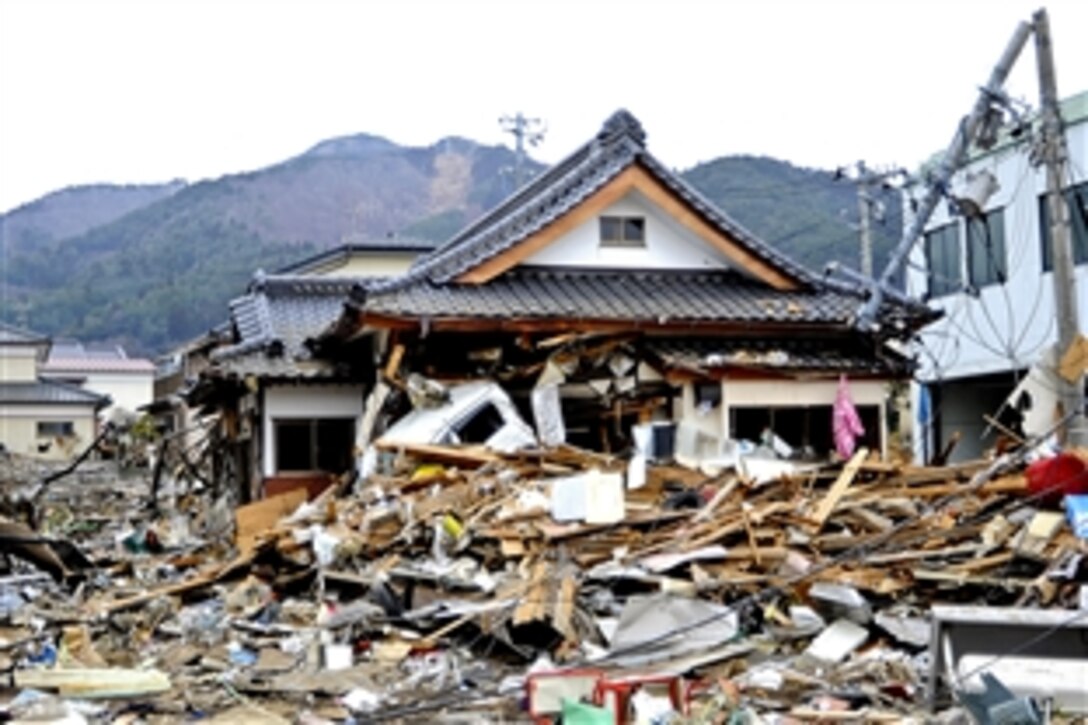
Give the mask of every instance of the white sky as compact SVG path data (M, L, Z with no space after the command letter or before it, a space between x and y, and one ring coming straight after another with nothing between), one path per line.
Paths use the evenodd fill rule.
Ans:
M206 178L258 168L286 159L329 137L368 131L403 144L425 145L452 134L488 143L510 142L498 129L497 117L520 110L546 119L550 131L535 156L553 162L592 135L615 108L627 107L643 121L654 155L678 169L729 153L762 154L825 169L855 161L911 166L946 145L1020 20L1027 20L1043 0L722 1L524 2L203 1L0 0L0 212L67 185L97 182L134 183ZM1049 0L1061 96L1088 89L1088 0ZM1034 49L1030 41L1008 86L1011 94L1035 103Z

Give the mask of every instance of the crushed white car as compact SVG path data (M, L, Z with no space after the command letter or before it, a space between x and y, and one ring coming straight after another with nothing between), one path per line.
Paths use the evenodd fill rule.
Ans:
M365 451L360 467L360 474L366 477L377 470L377 445L397 444L482 445L497 452L508 453L537 445L537 438L533 429L523 420L506 392L496 383L489 381L477 381L449 387L446 401L433 406L418 407L396 422Z

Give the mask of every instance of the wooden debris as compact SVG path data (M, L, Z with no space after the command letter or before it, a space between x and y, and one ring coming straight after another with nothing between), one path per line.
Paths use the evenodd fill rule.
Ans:
M127 698L154 695L168 691L171 687L170 678L163 672L156 670L96 669L75 669L32 670L17 670L14 675L15 687L55 690L63 697L92 699L107 698Z
M819 501L810 515L814 531L818 532L824 525L856 477L863 462L868 457L868 450L864 447L855 452L823 499Z
M252 549L261 535L269 531L284 517L294 512L308 497L306 489L299 488L249 504L238 507L235 511L235 541L240 551L246 552Z

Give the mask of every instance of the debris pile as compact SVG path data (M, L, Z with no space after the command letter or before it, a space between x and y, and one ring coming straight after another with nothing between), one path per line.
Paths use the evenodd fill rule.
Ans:
M918 467L881 462L862 449L846 461L759 483L733 469L709 474L675 465L644 465L566 446L501 454L483 448L386 444L376 473L356 483L344 481L311 500L300 490L234 508L200 488L161 490L157 508L149 505L146 475L121 479L106 465L91 466L47 488L37 504L37 540L13 537L7 547L68 543L91 561L58 575L16 572L0 579L3 657L16 689L6 707L11 716L93 721L160 722L206 717L215 722L427 721L456 712L485 723L562 715L564 722L783 722L825 720L924 721L930 705L948 707L948 689L932 694L930 682L951 684L953 690L981 689L984 670L957 669L953 683L932 659L933 607L938 604L1026 607L1077 618L1088 547L1051 496L1062 482L1027 475L1018 456L944 467Z

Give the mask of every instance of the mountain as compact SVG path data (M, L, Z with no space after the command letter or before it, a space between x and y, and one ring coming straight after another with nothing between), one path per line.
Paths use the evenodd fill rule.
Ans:
M129 185L100 184L68 187L52 193L0 215L0 239L8 253L24 250L56 240L79 235L93 228L118 219L140 208L170 196L185 186L185 181L176 180L165 184Z
M838 261L855 269L859 268L859 235L854 226L858 219L856 188L851 182L837 179L831 172L797 167L785 162L765 157L739 155L720 158L700 164L683 174L684 178L738 222L813 271L820 273L828 262ZM901 226L901 207L894 192L885 191L880 199L886 213L873 225L874 267L878 274L898 239Z
M404 147L379 137L363 134L323 141L299 156L265 169L182 186L158 187L102 187L97 198L128 201L127 214L118 203L93 203L76 188L50 195L3 216L6 234L0 238L0 318L56 335L121 342L134 351L149 354L206 331L226 318L226 301L240 293L256 269L272 270L315 252L340 244L346 237L383 237L391 233L441 242L512 191L513 152L503 146L484 146L463 138L448 138L428 147ZM857 215L853 185L833 181L829 172L798 168L773 158L723 157L694 167L683 175L708 197L757 234L815 270L834 258L857 266L856 234L847 223ZM877 260L895 237L877 228ZM127 188L144 196L121 197L114 190ZM528 164L530 174L544 167Z

